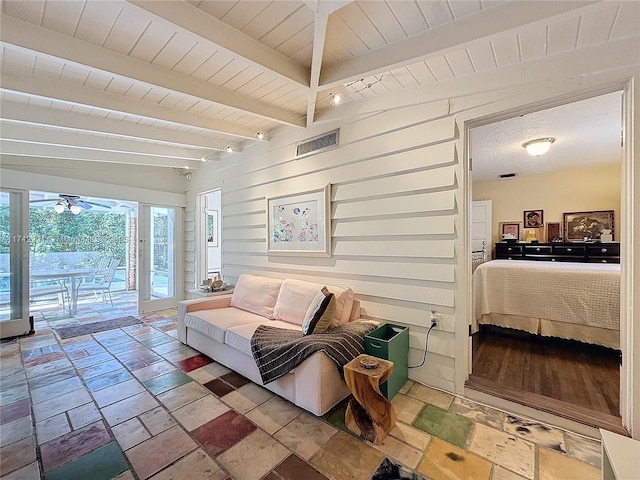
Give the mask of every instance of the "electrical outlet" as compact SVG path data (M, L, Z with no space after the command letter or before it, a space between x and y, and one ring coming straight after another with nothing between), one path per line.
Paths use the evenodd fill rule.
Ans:
M437 327L438 319L437 314L435 311L431 311L430 317L431 323L431 324L433 327Z

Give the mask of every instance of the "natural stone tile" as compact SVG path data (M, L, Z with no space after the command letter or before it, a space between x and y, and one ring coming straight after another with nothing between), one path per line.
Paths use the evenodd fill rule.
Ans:
M331 426L306 413L302 413L290 422L276 433L274 437L302 457L308 460L320 450L338 430Z
M493 465L491 480L525 480L525 478L498 465Z
M45 474L101 446L105 445L111 441L110 435L102 421L86 426L62 436L40 445L40 450L43 469Z
M502 429L505 420L506 414L498 410L469 401L458 397L453 402L449 409L449 411L457 413L466 417L476 422L482 423L498 430Z
M112 431L116 438L122 450L126 450L150 438L151 436L145 429L138 418L132 418L113 427Z
M408 396L439 407L443 409L448 409L454 399L453 395L428 387L419 383L415 382L413 386L409 390L407 394Z
M520 475L530 479L534 479L535 451L534 445L527 441L515 436L493 429L482 424L476 424L471 439L469 450L499 465Z
M145 479L156 473L191 451L197 449L197 444L178 425L170 429L163 432L128 450L126 454L139 477Z
M289 455L289 450L264 432L258 429L217 457L217 459L233 478L247 480L259 480Z
M388 434L380 444L373 444L373 446L390 457L413 469L415 469L423 454L423 452L404 443L389 435Z
M157 407L158 405L157 401L147 392L143 392L139 394L103 408L101 412L111 427L136 416L142 413Z
M5 446L30 436L33 434L33 427L32 423L33 421L31 415L30 415L5 424L0 428L0 446Z
M424 451L432 437L423 431L397 421L396 426L388 433L393 437L421 451Z
M189 382L167 391L157 396L157 397L166 407L169 411L173 411L198 399L205 396L209 396L209 391L196 382L190 381Z
M220 377L226 374L231 372L231 370L224 366L216 362L211 363L206 365L195 370L191 371L187 374L197 381L203 384Z
M205 453L201 449L197 449L176 462L172 465L150 478L150 480L223 480L227 478L227 474Z
M545 425L538 422L527 420L510 415L507 415L504 424L504 432L521 437L531 442L557 451L561 453L566 453L563 432Z
M136 379L131 379L103 389L93 392L93 396L98 406L103 407L117 402L124 399L145 391L145 389Z
M132 373L139 381L144 382L150 379L169 372L173 371L178 369L174 365L166 361L160 361L133 371Z
M158 407L140 415L139 418L152 435L156 435L177 424L175 421L162 407Z
M274 394L259 385L253 383L249 383L235 390L234 390L221 398L223 402L234 408L236 410L241 413L245 413L264 403L275 396Z
M36 423L50 417L85 404L93 401L87 390L83 388L72 391L51 399L50 401L40 403L32 406Z
M172 412L177 421L189 431L191 431L226 412L230 409L218 399L211 395L203 397Z
M540 448L538 455L538 480L564 480L573 478L583 480L600 480L602 476L600 469L561 454L546 448Z
M34 404L40 403L44 401L49 401L53 398L78 389L83 388L82 382L79 377L75 376L65 380L38 388L31 389L31 399Z
M415 382L411 380L407 380L407 381L399 391L398 393L404 394L406 395L413 386L415 383Z
M461 448L465 447L470 432L473 426L473 422L465 417L435 406L428 403L413 423L413 426L430 434L438 437Z
M131 480L133 476L121 475L128 471L128 465L120 449L115 442L110 442L81 456L75 460L67 463L46 474L46 480L50 480L93 479L97 480L110 479Z
M565 443L568 455L593 466L600 469L602 466L601 442L598 440L585 437L569 432L565 432Z
M425 403L421 401L403 394L397 394L391 401L392 404L396 412L397 421L409 424L413 423L413 422L417 416L424 407Z
M23 470L27 466L36 462L36 472L38 471L36 457L35 441L33 435L29 436L11 444L0 448L0 457L2 460L0 467L0 474L4 480L6 475L12 472ZM16 474L15 478L39 478L39 476L32 477L18 476ZM25 470L28 471L33 471L33 468Z
M269 400L248 413L247 418L260 427L268 433L273 434L300 414L301 410L293 404L279 397L274 397Z
M2 470L2 480L16 480L37 479L41 478L39 466L37 460L19 469L5 475L4 464Z
M78 407L67 412L73 429L77 429L101 419L100 413L96 406L92 403L88 403L79 407Z
M311 463L329 478L340 479L369 479L376 470L384 456L379 450L347 433L337 432L327 443L316 456L312 458Z
M66 414L62 413L36 423L36 433L39 444L41 444L70 432L71 430Z
M434 438L425 454L423 459L418 467L417 471L432 480L489 480L489 476L491 471L491 463L477 456L465 451L439 439Z

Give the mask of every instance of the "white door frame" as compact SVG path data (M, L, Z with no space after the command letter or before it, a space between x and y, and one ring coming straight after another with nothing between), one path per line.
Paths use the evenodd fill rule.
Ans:
M470 110L459 116L458 120L464 134L458 144L463 153L462 172L463 201L465 206L462 217L463 243L461 250L462 258L466 260L461 267L465 273L464 288L466 295L456 319L456 331L462 333L456 336L456 363L455 386L457 393L464 394L464 385L469 375L470 338L466 334L472 313L471 238L471 177L469 173L470 157L470 130L475 127L543 109L549 108L616 91L623 91L624 132L626 136L622 162L621 187L621 260L621 310L620 327L622 358L620 385L620 411L623 425L635 438L640 437L640 409L632 400L640 394L640 347L640 333L640 321L634 322L634 301L640 301L640 256L635 254L633 246L640 245L640 209L634 205L634 199L640 197L640 169L634 168L634 158L640 158L640 128L640 78L633 78L595 86L576 92L569 86L555 97L551 94L546 98L536 98L536 91L524 96L519 106L508 100Z

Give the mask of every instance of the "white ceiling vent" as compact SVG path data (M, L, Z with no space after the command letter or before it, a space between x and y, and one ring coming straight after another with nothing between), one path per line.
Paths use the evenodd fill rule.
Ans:
M296 152L295 156L296 158L327 150L338 146L339 129L330 132L296 144Z

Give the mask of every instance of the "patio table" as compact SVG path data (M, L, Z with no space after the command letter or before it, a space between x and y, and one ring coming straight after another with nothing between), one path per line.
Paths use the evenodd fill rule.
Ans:
M58 279L71 279L71 289L69 307L69 311L72 316L77 312L77 296L78 292L77 285L79 278L87 276L93 276L97 271L91 268L79 268L77 269L59 269L36 271L30 272L30 279L33 280ZM79 283L83 282L80 278Z

